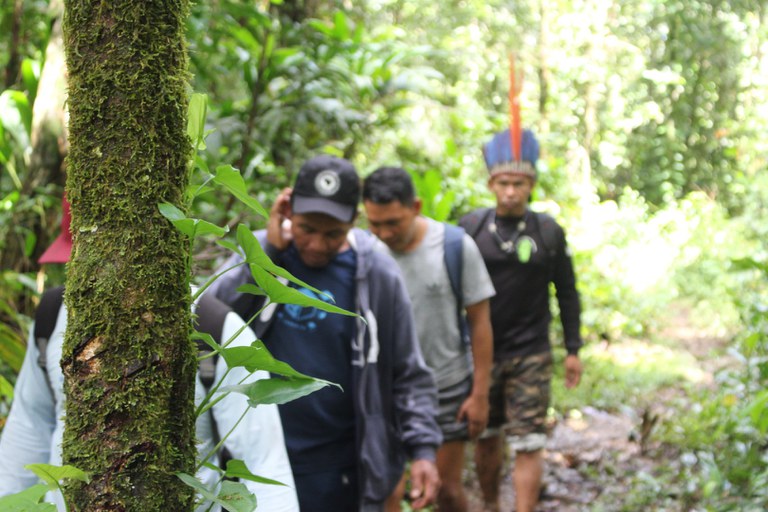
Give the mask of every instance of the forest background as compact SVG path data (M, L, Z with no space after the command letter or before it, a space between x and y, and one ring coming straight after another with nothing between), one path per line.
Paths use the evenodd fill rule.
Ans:
M628 500L641 509L645 500L663 500L709 510L762 510L768 505L768 260L767 256L768 158L768 2L755 0L700 0L466 1L246 2L221 0L194 4L188 26L191 90L208 95L207 147L197 157L202 170L231 165L241 170L251 194L267 206L307 157L324 151L350 158L365 175L382 164L400 164L414 173L429 216L449 221L476 207L491 205L480 146L508 122L509 53L515 53L524 81L521 97L524 124L535 129L543 149L533 207L551 212L565 226L574 255L584 307L586 379L576 394L556 393L553 415L566 415L588 405L611 411L628 406L639 413L654 405L658 391L671 384L695 387L698 378L675 358L676 349L660 336L666 326L679 319L728 342L709 357L728 355L737 363L720 370L709 389L689 392L683 423L673 405L663 411L653 435L658 450L673 454L666 471L638 479ZM63 269L40 269L35 260L58 233L66 154L65 93L59 1L5 0L0 5L0 167L0 395L7 410L39 291L64 281ZM217 224L260 223L237 203L213 190L196 198L194 214ZM218 245L201 243L196 248L197 275L202 279L224 251Z

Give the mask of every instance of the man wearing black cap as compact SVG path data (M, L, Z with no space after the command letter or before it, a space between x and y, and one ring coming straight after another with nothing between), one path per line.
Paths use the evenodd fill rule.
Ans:
M424 362L417 342L411 304L397 265L390 257L373 250L375 238L354 227L360 195L360 181L353 164L343 159L324 155L310 159L301 167L293 189L283 189L273 204L267 229L255 234L271 259L301 280L322 291L322 296L300 286L301 292L326 301L330 296L336 306L358 313L357 318L291 305L264 305L264 297L237 292L237 287L253 280L241 257L234 254L221 268L232 269L213 284L210 291L247 319L259 314L251 326L275 357L288 363L301 372L340 384L344 391L329 387L279 407L301 509L314 512L335 511L381 510L403 471L406 460L411 458L411 494L413 509L423 508L434 501L440 481L433 461L442 436L435 420L436 390L432 376Z
M535 182L539 145L531 131L525 129L515 142L508 129L496 134L484 148L484 155L490 175L488 185L496 200L496 207L477 210L461 219L460 224L475 240L486 264L497 293L491 300L491 317L494 336L494 364L490 394L490 409L488 429L476 446L476 465L487 511L499 511L498 492L503 456L500 431L507 435L510 448L516 452L514 474L517 512L532 512L538 502L543 468L542 453L547 437L546 421L552 371L552 357L549 337L550 311L549 283L555 284L567 352L565 360L565 383L568 388L578 385L582 370L578 352L582 344L580 336L580 305L572 262L563 230L550 216L530 210L528 205Z

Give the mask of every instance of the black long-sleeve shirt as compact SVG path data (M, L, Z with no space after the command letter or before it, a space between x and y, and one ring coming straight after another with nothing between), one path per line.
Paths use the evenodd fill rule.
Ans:
M494 356L497 361L513 357L537 354L550 351L549 326L552 316L550 309L550 283L554 283L563 327L565 345L569 354L576 354L582 345L580 333L580 301L576 286L576 280L563 229L548 215L528 211L523 218L496 217L493 209L475 211L461 219L460 223L475 240L482 254L497 293L491 300L491 315L494 338ZM505 253L503 246L514 246L516 250ZM490 224L495 224L497 229L489 229Z

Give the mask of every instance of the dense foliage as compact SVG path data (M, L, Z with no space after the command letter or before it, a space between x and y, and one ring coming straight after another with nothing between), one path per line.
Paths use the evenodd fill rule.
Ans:
M562 409L590 403L609 408L686 376L637 363L632 371L601 359L599 343L620 343L628 337L654 340L671 315L686 311L699 327L728 340L743 364L720 375L720 392L697 397L697 422L666 421L662 439L680 448L683 472L695 482L683 500L717 510L730 510L740 495L751 506L766 505L765 434L768 429L766 277L768 181L765 177L768 121L768 4L760 0L525 1L471 0L439 2L388 0L353 2L252 2L224 0L195 4L188 25L193 90L209 94L208 137L197 162L204 170L230 164L241 170L252 195L268 205L276 189L288 184L304 157L324 150L353 159L364 174L383 164L400 163L414 172L429 214L452 220L473 207L490 204L480 148L484 140L507 122L508 53L515 52L524 70L523 117L538 133L544 149L534 207L552 211L566 226L577 263L591 374L614 384L591 383L589 371L579 395L557 398ZM62 280L61 269L39 269L34 260L57 233L57 205L63 184L55 173L41 183L30 169L34 134L33 110L47 94L38 90L56 11L43 1L3 2L0 12L0 65L5 83L0 98L0 345L0 394L9 399L37 289ZM244 221L254 227L261 221L236 202L211 189L196 197L192 213L219 224ZM204 276L220 250L210 242L196 245L198 273ZM664 350L657 349L653 358L664 362Z

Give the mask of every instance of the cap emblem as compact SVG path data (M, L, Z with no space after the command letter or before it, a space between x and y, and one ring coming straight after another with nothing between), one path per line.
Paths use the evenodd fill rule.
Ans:
M341 183L338 174L332 170L326 169L317 174L314 181L315 188L319 194L327 197L335 194L339 190Z

